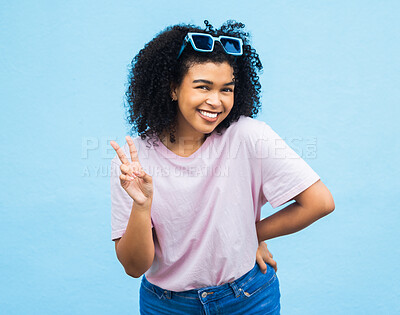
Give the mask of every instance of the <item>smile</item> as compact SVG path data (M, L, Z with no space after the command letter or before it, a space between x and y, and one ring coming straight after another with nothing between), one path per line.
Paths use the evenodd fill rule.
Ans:
M201 110L199 110L201 114L208 117L213 118L217 117L218 113L213 113Z
M199 112L201 117L209 121L216 121L217 117L220 113L208 112L209 111L199 110L197 111Z

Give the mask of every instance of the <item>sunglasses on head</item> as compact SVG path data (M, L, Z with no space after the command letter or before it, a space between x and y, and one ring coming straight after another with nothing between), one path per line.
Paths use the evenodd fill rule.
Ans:
M232 37L228 36L224 36L214 37L209 34L203 33L199 33L189 32L186 36L183 43L180 51L177 58L178 59L182 53L188 42L190 42L194 50L201 52L212 52L214 48L215 41L218 41L222 46L227 54L235 55L238 56L243 54L243 43L241 38Z

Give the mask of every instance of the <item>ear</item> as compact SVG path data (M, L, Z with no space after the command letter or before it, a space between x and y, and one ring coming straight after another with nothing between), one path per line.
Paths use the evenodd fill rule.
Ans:
M170 94L173 101L176 101L178 99L177 94L177 89L176 84L172 83L170 85Z

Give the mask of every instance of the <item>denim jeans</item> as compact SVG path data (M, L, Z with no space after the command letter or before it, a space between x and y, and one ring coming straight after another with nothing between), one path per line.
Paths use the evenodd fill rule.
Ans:
M179 292L165 290L157 286L152 284L143 276L140 289L140 314L146 315L165 314L171 315L176 314L202 314L206 315L223 314L227 314L231 315L236 314L269 314L273 315L280 314L280 300L279 281L273 268L268 264L266 274L262 273L256 263L253 269L235 281L218 286L214 286L198 289Z

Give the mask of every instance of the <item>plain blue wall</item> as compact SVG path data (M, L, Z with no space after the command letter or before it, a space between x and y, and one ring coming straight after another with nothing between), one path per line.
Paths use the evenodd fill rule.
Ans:
M137 313L139 280L128 277L117 260L110 234L109 166L113 153L107 143L113 138L122 143L127 130L124 120L123 102L128 65L135 54L165 26L182 22L200 24L206 18L217 27L228 18L245 22L263 62L263 110L259 117L273 127L318 173L334 195L336 206L334 213L301 232L267 242L278 263L281 285L283 314L396 314L400 312L399 239L399 162L400 1L195 1L21 1L1 1L0 8L1 183L0 202L0 314L133 314ZM263 207L264 216L272 213L271 206Z

